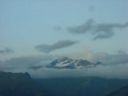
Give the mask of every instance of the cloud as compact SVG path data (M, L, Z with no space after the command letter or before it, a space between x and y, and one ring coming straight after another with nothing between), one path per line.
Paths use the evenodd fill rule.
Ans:
M128 67L128 64L123 65L123 67L120 63L119 65L115 65L111 66L107 65L106 66L102 65L99 65L99 66L86 69L74 69L76 70L69 69L65 69L61 70L57 69L48 69L44 68L43 70L43 68L39 70L33 71L29 71L29 73L33 76L31 77L38 78L48 78L63 77L86 77L90 76L88 77L94 77L92 76L97 77L112 78L124 79L128 79L128 69L127 71Z
M72 33L73 34L81 34L88 33L92 35L94 40L100 39L104 39L111 38L113 35L114 37L115 30L118 29L123 29L128 27L128 22L124 23L125 24L115 23L101 23L97 24L93 19L89 19L89 21L88 19L86 23L85 21L85 23L78 26L73 27L69 27L67 28L68 32Z
M46 53L49 53L56 50L68 47L73 45L77 43L76 41L66 40L62 40L64 41L59 41L51 45L44 44L40 45L37 45L35 48L39 51Z
M56 31L61 31L62 29L62 27L60 26L56 26L52 28Z
M29 69L34 70L38 70L44 67L41 65L37 65L39 66L30 66Z
M86 69L57 69L44 67L47 65L56 58L58 57L54 56L44 56L42 55L38 56L34 56L18 57L12 58L8 60L4 61L0 61L0 70L4 71L15 72L28 72L33 76L31 77L38 78L45 78L62 77L80 77L93 76L109 78L113 78L128 79L128 60L128 53L121 51L120 52L113 54L107 54L109 53L104 54L94 53L94 58L96 57L97 59L102 61L103 63L104 64L100 64L95 67L91 67ZM92 54L93 52L90 54Z
M3 61L0 61L0 71L4 71L4 65Z
M13 52L15 51L10 48L7 47L5 48L0 49L0 54L6 54L15 53Z
M95 6L89 6L88 9L89 12L94 12L95 10Z
M45 55L40 55L38 56L28 56L14 57L10 59L4 60L6 61L1 61L0 63L0 67L2 67L2 70L9 71L21 71L21 72L25 70L28 71L30 69L37 69L35 70L40 69L39 67L39 66L42 67L40 66L45 66L45 64L46 64L51 60L53 59L51 58L55 58L54 57L46 55L44 56Z
M93 19L89 19L87 22L81 25L73 27L68 27L67 29L70 33L81 34L86 33L91 30L93 23L94 22Z
M121 51L117 52L119 53L113 54L106 54L104 57L100 58L103 63L111 65L114 64L128 64L128 53Z
M97 67L92 67L84 69L60 69L48 68L44 67L39 69L40 70L30 70L29 73L35 78L47 78L64 77L88 77L92 76L96 77L113 78L124 79L128 79L128 73L127 75L128 71L128 54L125 52L118 52L120 53L112 54L101 54L100 52L100 56L98 53L97 56L101 57L100 58L99 60L102 60L103 63L99 65L95 66ZM96 56L96 54L94 55Z

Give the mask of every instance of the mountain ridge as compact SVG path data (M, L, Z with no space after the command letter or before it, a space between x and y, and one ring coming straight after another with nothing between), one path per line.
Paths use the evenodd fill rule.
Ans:
M74 59L67 57L61 57L63 58L58 58L54 60L51 62L50 63L50 64L45 67L49 68L62 69L81 69L95 67L100 64L102 63L100 62L98 62L94 63L90 61L83 59Z

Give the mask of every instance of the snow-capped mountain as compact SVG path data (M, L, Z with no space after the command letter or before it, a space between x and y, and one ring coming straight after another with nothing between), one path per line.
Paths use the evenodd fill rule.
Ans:
M82 69L87 68L94 67L102 62L93 63L87 60L79 59L74 59L66 57L62 57L64 58L59 58L52 61L47 67L50 68L64 69Z

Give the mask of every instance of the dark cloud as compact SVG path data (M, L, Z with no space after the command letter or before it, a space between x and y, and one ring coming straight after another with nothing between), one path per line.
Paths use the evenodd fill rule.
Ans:
M13 52L15 51L10 48L4 48L0 49L0 54L6 54L15 53Z
M88 21L87 19L87 22L83 24L78 26L72 27L67 28L67 30L71 33L77 34L81 34L88 33L92 35L94 40L99 39L104 39L109 38L113 36L114 36L115 30L118 29L123 29L127 27L128 27L128 22L124 23L125 24L113 23L114 24L110 23L105 23L97 24L93 19L89 19Z
M68 47L73 45L77 43L76 41L66 40L62 40L64 41L59 41L51 45L44 44L36 46L35 48L39 51L47 53L49 53L56 50Z
M91 30L93 23L94 22L93 19L89 19L86 23L83 24L78 26L72 27L67 28L67 30L71 33L77 34L81 34L86 33Z

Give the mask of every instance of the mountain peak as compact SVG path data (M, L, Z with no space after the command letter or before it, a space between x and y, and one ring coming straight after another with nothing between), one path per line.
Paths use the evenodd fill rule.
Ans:
M81 59L74 59L67 57L60 57L62 58L58 58L52 61L47 67L51 68L64 69L81 69L91 67L93 67L97 65L97 63L93 63L87 60Z

